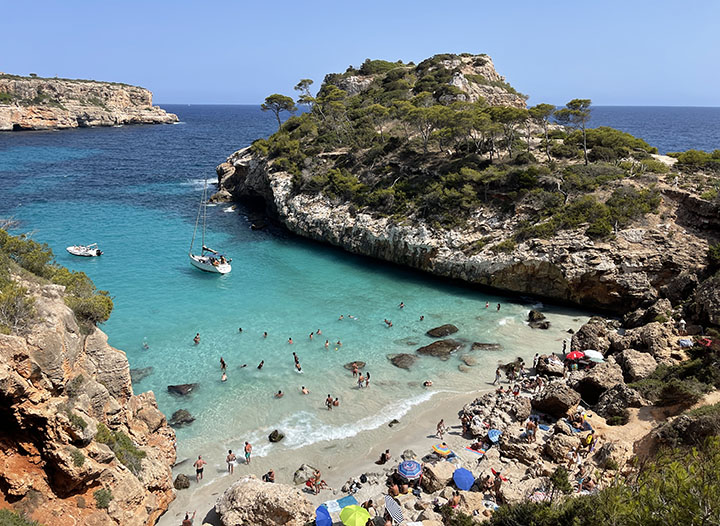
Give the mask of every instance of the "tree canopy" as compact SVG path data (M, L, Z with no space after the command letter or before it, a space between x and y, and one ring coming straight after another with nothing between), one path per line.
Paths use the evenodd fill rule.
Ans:
M280 117L280 113L284 111L289 113L293 113L298 110L292 98L279 94L272 94L266 98L264 103L260 106L263 111L271 111L276 117L278 124L278 129L282 123Z

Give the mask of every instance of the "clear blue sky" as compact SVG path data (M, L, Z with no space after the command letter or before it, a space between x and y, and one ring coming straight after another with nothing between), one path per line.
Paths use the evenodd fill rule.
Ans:
M591 98L597 105L675 105L720 106L720 2L714 0L678 1L559 1L517 0L513 2L396 0L331 1L273 0L261 2L220 0L22 1L0 0L0 31L4 43L0 61L0 71L19 74L35 72L42 76L78 77L127 82L152 89L157 103L258 103L273 91L293 95L292 87L301 78L314 78L317 88L327 72L343 72L349 64L358 65L366 58L415 61L443 52L488 53L499 71L520 91L531 95L530 103L546 102L561 104L572 98Z

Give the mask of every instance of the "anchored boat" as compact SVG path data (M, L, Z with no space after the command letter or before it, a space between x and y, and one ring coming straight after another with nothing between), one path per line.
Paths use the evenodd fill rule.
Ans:
M232 260L219 252L210 248L205 245L206 216L207 202L207 180L206 178L196 220L194 231L189 252L189 258L192 265L200 270L211 273L226 274L232 270L230 263ZM193 253L193 247L201 217L202 215L202 236L201 251L198 255Z
M76 245L67 247L66 250L71 254L76 256L89 257L94 257L99 256L104 253L98 248L97 243L93 243L88 245Z

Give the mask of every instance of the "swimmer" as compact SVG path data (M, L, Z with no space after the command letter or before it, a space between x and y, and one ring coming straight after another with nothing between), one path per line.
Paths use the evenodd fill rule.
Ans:
M293 338L289 338L288 340L288 344L292 344L294 343L292 339Z
M299 363L296 363L295 366L297 370L298 373L302 373L302 369Z
M343 314L342 316L341 314L338 319L339 320L343 320L344 318Z
M429 387L433 385L433 382L428 380L428 381L423 382L423 386L425 387Z
M485 307L486 309L489 308L489 303L487 300L486 303Z
M220 357L220 362L221 370L224 371L226 370L227 366L226 367L226 363L223 358L224 357Z
M314 335L314 334L312 331L309 335L309 339L312 340Z
M293 356L295 364L298 364L299 363L299 359L295 352L293 352Z
M148 345L147 341L143 341L142 345L145 350L149 349L149 345Z
M269 333L265 332L263 334L263 338L267 338L268 334Z
M241 329L240 327L238 330L239 333L242 333L243 331L242 327Z
M195 345L198 345L200 342L200 337L199 333L196 333L195 337L193 339Z
M337 398L335 398L333 402L332 401L332 405L335 407L337 407L341 404L339 404L339 399Z
M225 371L223 371L221 379L222 383L223 382L227 381L227 376Z
M263 359L257 367L258 370L259 368L259 370L263 368L264 364L264 360Z
M309 390L304 386L302 386L301 388L301 392L304 396L305 395L309 394Z
M399 305L399 308L402 309L405 307L404 301L403 303L402 301Z
M424 319L424 315L422 315L421 314L420 319L419 321L423 321Z
M501 307L500 303L498 303L497 306L497 311L499 311Z
M275 394L275 398L282 398L284 395L284 393L280 390Z
M342 344L340 340L339 339L336 343L336 344L338 347L342 346Z
M316 332L316 335L322 335L322 332L319 328Z
M328 348L329 346L329 340L326 339L325 346L325 348Z

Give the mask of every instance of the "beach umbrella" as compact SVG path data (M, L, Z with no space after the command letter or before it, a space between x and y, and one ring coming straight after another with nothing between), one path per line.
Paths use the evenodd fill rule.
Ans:
M475 479L472 473L468 470L464 468L459 468L454 471L453 476L453 480L458 489L465 491L470 490L474 483Z
M603 354L596 350L590 349L583 351L584 355L591 360L595 361L597 359L602 361L604 358Z
M351 505L351 506L344 507L340 513L340 519L345 526L365 526L365 525L370 517L369 511L358 505Z
M488 432L488 438L491 442L496 443L498 442L499 438L502 434L502 431L501 431L497 429L490 429Z
M411 481L420 477L422 472L422 467L420 463L416 461L412 460L407 460L400 463L398 469L398 473L406 479Z
M319 506L316 510L316 517L315 522L316 526L332 526L333 521L328 510L325 506Z
M448 446L444 443L440 443L442 444L436 444L432 446L433 451L442 456L448 456L452 452Z
M585 355L582 351L573 351L568 354L567 353L566 359L569 360L577 360L582 358L586 356Z
M389 495L385 495L385 507L387 511L390 515L393 521L398 524L402 523L404 519L402 509L398 503Z

